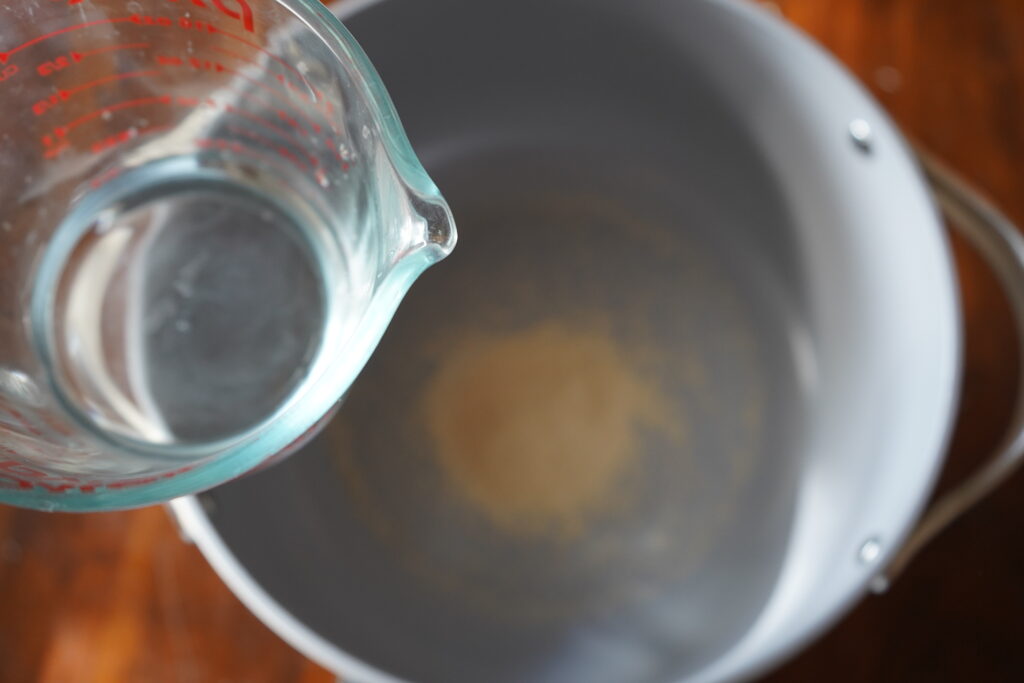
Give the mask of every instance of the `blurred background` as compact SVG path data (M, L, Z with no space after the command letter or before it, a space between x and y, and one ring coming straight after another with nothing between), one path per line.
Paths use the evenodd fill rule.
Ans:
M46 514L0 507L0 681L56 683L134 681L162 682L330 682L334 677L290 648L250 615L178 532L163 508L84 516ZM971 180L1020 225L1024 222L1024 3L1014 0L781 0L763 4L817 38L865 83L905 131ZM1024 475L1018 476L924 551L886 596L866 598L840 625L767 679L771 681L903 681L1024 680L1024 540L1016 530L1024 515ZM961 414L940 490L969 472L995 446L1011 407L1018 361L1009 314L992 276L972 251L955 243L968 334Z

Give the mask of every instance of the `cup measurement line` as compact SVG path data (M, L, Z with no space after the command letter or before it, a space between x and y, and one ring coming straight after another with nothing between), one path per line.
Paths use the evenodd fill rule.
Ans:
M69 89L62 89L58 93L62 100L66 100L84 91L109 83L132 78L142 78L156 75L160 72L155 69L144 70L112 74Z
M130 44L125 44L102 47L79 53L80 57L85 58L101 54L117 51L137 49L142 50L150 47L150 43L128 43Z
M70 131L90 121L100 117L107 112L112 112L130 108L146 106L154 104L170 104L173 100L172 95L131 99L102 107L81 116L63 125L55 127L52 134L54 138L65 138Z
M194 141L197 147L204 149L214 149L223 151L227 150L237 154L253 157L262 161L273 163L277 161L274 157L253 149L236 141L231 141L219 139L205 138L199 138ZM279 156L291 162L297 166L299 170L313 175L308 168L304 167L298 159L293 156L289 156L281 153L279 149L273 149Z
M228 123L225 129L231 133L248 138L268 149L275 149L290 158L294 157L295 162L303 166L304 170L311 170L320 166L320 162L307 150L299 146L307 160L305 162L301 159L295 156L293 152L285 147L272 141L248 128Z
M282 74L275 74L275 78L290 92L294 94L307 105L315 106L320 102L316 99L311 99L307 94L296 88L294 84ZM208 49L219 54L230 57L260 70L261 66L247 56L216 46L208 48Z
M208 98L203 100L184 96L163 95L155 97L131 99L105 106L85 114L65 124L55 127L51 134L43 136L43 145L52 146L56 140L65 138L76 128L98 118L102 117L104 113L139 107L144 107L159 104L192 108L209 107L237 116L276 133L306 154L312 165L317 166L320 162L302 143L287 130L265 119L237 107Z
M325 121L336 133L340 132L335 124L328 118L327 114L319 109L318 104L322 103L327 107L328 103L325 98L318 100L311 100L309 96L297 89L292 82L280 74L276 74L275 79L284 86L287 92L296 95L305 104L312 107L323 116ZM237 60L258 70L262 69L260 65L244 55L215 46L208 49L211 51ZM311 118L306 118L316 134L322 132L322 127Z
M296 114L304 119L314 132L305 131L297 120L283 109L279 108L275 110L279 118L296 130L311 137L322 132L322 127L294 105L292 101L283 93L261 81L239 71L215 62L193 58L189 61L179 57L158 56L157 61L160 66L189 66L200 69L208 68L215 71L227 73L246 81L262 89L281 101ZM55 105L66 101L86 90L116 81L139 77L145 78L157 75L160 70L152 69L109 75L72 88L59 90L54 97L40 102L34 105L34 112L40 116L52 110ZM303 146L292 138L299 147Z
M175 55L157 54L155 58L158 65L168 67L187 67L197 70L204 70L230 74L248 82L269 93L276 98L282 100L288 107L293 107L293 102L283 93L273 88L264 82L247 74L216 61L194 57L185 58ZM286 114L284 110L278 109L277 112L280 117L301 132L306 133L294 118ZM320 131L320 126L300 110L294 107L295 112L306 119L313 131Z
M150 28L159 29L182 29L187 30L201 27L211 34L220 35L237 41L266 55L297 76L304 86L309 90L309 94L304 93L289 80L277 73L277 79L290 92L295 93L304 103L313 104L325 101L324 95L310 83L301 72L278 55L241 36L219 28L214 25L181 17L177 23L166 17L153 18L147 15L134 14L126 17L117 17L85 22L52 31L29 40L15 47L0 53L0 65L5 64L13 55L48 39L71 32L96 26L130 22ZM120 49L142 48L150 45L141 43L118 46L109 46L83 53L78 53L80 57L84 57ZM306 115L304 115L314 132L320 133L321 126ZM257 67L252 61L234 53L228 53L233 56ZM330 124L333 129L338 132L334 125Z
M174 97L167 95L163 96L128 100L103 107L88 113L64 125L56 127L51 134L44 135L42 139L47 158L55 158L68 149L69 145L66 139L72 130L99 117L108 112L157 104L181 106L196 109L203 107L219 109L263 127L282 137L303 153L308 160L308 168L303 167L303 171L320 167L322 162L288 131L273 123L237 107L208 98L204 100L182 96ZM263 137L237 126L230 126L231 130L237 134L244 130L243 135L277 150L283 156L291 156L292 152L275 144ZM351 164L343 158L338 151L331 147L332 154L342 163L342 170L347 171ZM296 158L295 162L302 162Z
M301 72L281 57L258 44L248 40L242 36L211 26L212 32L218 35L222 35L242 43L266 55L283 66L287 70L295 74L303 84L309 89L314 101L318 100L319 91L310 83Z
M45 78L61 72L81 62L90 57L115 51L133 49L141 49L149 47L149 43L137 43L132 44L109 46L83 52L71 51L65 54L57 55L38 64L35 69L38 75ZM9 66L17 67L13 64Z
M105 25L130 22L133 21L133 16L127 17L117 17L91 21L78 24L55 30L45 34L42 34L8 50L4 51L0 51L0 64L4 64L8 61L10 57L32 46L49 39L63 34L99 25Z
M173 127L164 125L141 128L133 126L108 136L93 143L90 148L91 154L97 154L108 151L115 148L128 141L156 133L166 132L173 129Z

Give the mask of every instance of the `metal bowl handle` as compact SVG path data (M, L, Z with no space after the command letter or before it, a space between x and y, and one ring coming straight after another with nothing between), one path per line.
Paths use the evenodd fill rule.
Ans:
M941 497L924 513L917 526L883 571L870 584L875 593L884 592L925 545L950 524L963 515L1007 479L1024 461L1024 238L1011 221L954 172L928 153L918 148L917 155L939 205L955 229L971 242L988 263L1000 281L1013 312L1022 359L1018 385L1018 393L1009 428L993 456L967 479Z

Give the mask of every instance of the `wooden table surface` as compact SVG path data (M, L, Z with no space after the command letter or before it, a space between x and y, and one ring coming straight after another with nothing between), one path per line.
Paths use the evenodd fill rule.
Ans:
M0 683L40 682L329 682L333 677L288 647L245 610L208 567L196 549L182 542L162 508L88 516L54 515L0 507ZM787 18L818 38L868 85L903 128L975 182L1015 220L1024 225L1024 3L1020 0L786 0L774 3ZM926 550L886 596L867 598L836 628L768 679L772 681L1024 681L1024 501L1024 472ZM1005 304L989 272L974 254L957 244L967 328L967 352L962 412L941 486L947 486L982 459L998 439L1011 406L1017 368L1015 340Z

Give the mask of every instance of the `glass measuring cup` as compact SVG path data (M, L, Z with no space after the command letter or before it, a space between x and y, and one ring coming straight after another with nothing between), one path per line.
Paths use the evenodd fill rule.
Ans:
M349 32L315 0L28 0L0 9L0 179L0 497L3 502L46 509L96 510L148 504L214 486L280 455L312 434L360 371L412 280L454 247L455 229L447 206L415 157L377 75Z

